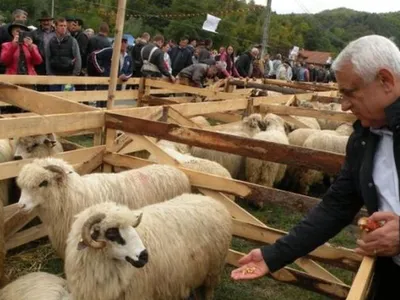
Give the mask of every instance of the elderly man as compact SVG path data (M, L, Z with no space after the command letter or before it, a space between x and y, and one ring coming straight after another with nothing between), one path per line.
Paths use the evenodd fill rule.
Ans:
M358 240L357 254L378 257L370 299L398 299L398 281L400 277L400 239L399 226L400 220L399 173L400 167L400 51L391 40L374 35L361 38L349 44L339 55L331 67L335 71L342 98L342 109L346 111L351 110L358 119L354 124L354 131L348 142L345 161L338 177L321 201L309 214L306 218L291 230L288 235L280 239L274 244L253 250L239 262L243 266L233 271L231 275L235 280L260 278L270 272L274 272L306 255L336 235L346 226L350 224L364 204L370 215L369 219L376 222L382 222L383 226L367 234ZM251 274L242 274L242 270L247 267L255 267L255 272Z
M253 62L255 58L259 55L259 51L256 47L251 49L253 50L246 52L239 57L235 64L237 69L240 76L244 78L248 78L252 76L253 71Z

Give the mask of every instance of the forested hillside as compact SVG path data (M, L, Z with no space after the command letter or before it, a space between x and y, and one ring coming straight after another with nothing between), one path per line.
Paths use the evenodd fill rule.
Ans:
M177 39L183 34L200 38L212 38L216 46L231 44L241 51L253 44L261 42L265 11L262 7L258 7L252 2L247 3L242 0L138 0L132 1L128 0L126 25L125 30L135 36L145 30L153 34L159 32L170 38ZM363 35L375 33L394 38L396 42L400 42L400 13L374 14L359 12L342 8L329 11L325 11L315 15L304 14L278 15L274 13L271 19L269 46L271 53L281 52L286 54L294 45L310 50L331 51L336 53L345 46L347 42ZM102 19L112 24L115 20L117 0L55 0L55 14L62 16L68 15L79 16L85 20L85 27L97 28ZM8 22L11 12L16 8L24 8L30 13L30 24L36 25L36 18L44 8L50 12L51 0L0 0L0 12ZM207 13L213 14L223 18L218 29L219 34L209 33L201 29ZM195 14L190 16L176 14Z

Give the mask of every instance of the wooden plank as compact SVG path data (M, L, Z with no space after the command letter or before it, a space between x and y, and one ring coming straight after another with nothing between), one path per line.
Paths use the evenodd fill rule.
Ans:
M85 112L77 114L71 114L71 113L51 115L41 116L33 116L25 117L23 120L19 118L13 119L0 119L0 138L11 138L42 134L46 134L52 132L57 133L67 131L74 131L104 127L104 112L95 111L93 112Z
M46 114L54 114L69 113L93 111L99 110L96 108L81 104L49 94L44 94L27 88L19 87L15 85L5 85L0 82L0 100L29 111L43 115Z
M356 121L356 117L352 114L343 112L331 111L323 110L311 109L296 107L287 107L283 106L262 104L260 109L262 113L272 113L280 115L290 115L301 116L305 117L318 118L335 121L352 122Z
M151 136L176 142L215 150L225 152L237 154L245 157L249 157L291 165L295 165L323 171L327 173L334 174L338 173L344 160L344 155L337 154L300 147L269 142L236 136L228 134L193 128L189 128L174 124L169 124L153 121L144 120L113 113L106 113L106 127L116 129L141 135Z
M175 110L173 107L169 107L168 113L168 117L169 117L175 121L178 124L191 127L197 128L201 128L203 127L196 123L182 115L179 111Z
M199 95L213 98L214 99L241 99L242 97L241 95L230 93L221 92L215 91L208 89L197 88L184 85L172 84L166 81L153 79L146 79L146 85L153 87L165 89L169 89L176 92L186 93Z
M307 255L306 257L311 258L316 261L352 271L357 271L362 261L362 256L349 249L334 247L326 244L319 247ZM272 244L287 234L286 232L271 228L266 228L258 225L252 224L238 220L233 220L234 230L234 235L265 244Z
M73 84L96 85L109 85L109 77L92 77L70 76L41 76L37 75L33 76L27 75L0 75L0 82L4 82L12 84L21 85L33 85L37 84L41 85L58 84ZM131 78L125 83L135 85L139 84L139 78ZM122 84L122 81L118 82Z
M74 91L72 92L47 92L41 93L47 95L53 95L62 98L70 100L76 102L85 102L89 101L93 102L102 101L107 101L108 96L107 91ZM126 90L124 91L116 91L115 94L114 100L118 101L125 100L136 99L138 94L137 90Z
M16 233L13 237L6 242L6 249L9 250L20 246L30 242L47 236L48 234L46 228L43 223L39 225L35 226L21 232Z
M205 117L218 121L226 123L231 123L240 121L242 118L243 117L239 114L235 113L210 113L212 114L208 114L204 115Z
M264 83L279 86L288 87L305 90L322 91L326 91L337 90L337 88L333 86L322 84L309 83L295 82L289 82L281 80L267 79L263 79Z
M250 82L250 81L246 82L241 80L230 80L230 84L235 85L239 87L243 87L245 88L249 87L252 88L256 88L264 90L268 90L278 92L284 94L293 94L304 93L304 91L305 90L286 87L276 86L277 85L266 84L254 82Z
M124 23L125 19L126 5L126 0L118 0L117 14L116 19L116 23L114 33L114 37L112 57L111 63L110 78L110 82L108 92L107 109L112 109L114 105L114 93L115 93L118 80L118 71L120 67L121 46L122 42Z
M330 282L310 275L303 272L298 271L291 268L285 267L280 270L268 275L267 276L281 282L292 285L318 293L326 296L330 299L345 299L349 291L350 287L342 284ZM230 249L227 259L227 263L236 267L240 267L241 266L237 263L245 254Z
M65 160L69 163L75 165L73 164L78 164L86 161L92 158L99 153L104 151L105 147L104 145L98 146L89 148L85 148L77 150L59 153L53 156L59 158ZM25 159L17 161L7 162L0 164L0 180L16 177L24 165L30 163L35 159Z
M4 225L4 238L6 242L9 240L21 229L36 217L38 216L38 214L37 209L34 209L34 210L27 214L23 214L20 210L17 210L10 218L5 220Z
M132 116L140 118L147 118L147 116L154 114L156 114L163 111L163 107L159 106L155 106L153 107L139 107L124 109L118 110L114 109L108 112L116 112L120 115Z
M370 287L376 262L376 259L372 257L364 257L360 267L353 281L352 286L346 299L347 300L366 300L368 297L368 291Z

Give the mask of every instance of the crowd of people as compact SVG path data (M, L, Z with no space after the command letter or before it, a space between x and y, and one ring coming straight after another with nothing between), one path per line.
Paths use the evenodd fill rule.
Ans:
M226 78L230 77L245 78L273 78L287 80L326 82L334 80L329 69L329 65L317 69L312 65L308 66L304 61L300 60L295 61L284 58L278 53L273 61L268 54L261 58L261 45L257 45L238 56L233 46L220 47L218 51L213 49L213 41L209 39L200 40L183 36L178 43L172 40L167 40L159 34L152 37L146 32L136 38L135 45L128 45L128 35L122 35L118 75L121 80L125 81L132 77L140 77L144 76L169 78L170 81L197 87L203 87L207 78ZM113 46L112 40L109 36L110 30L108 24L102 22L97 33L91 28L84 29L84 22L81 18L69 17L52 18L45 10L38 19L38 27L31 30L32 26L27 26L28 14L23 9L18 9L13 12L13 19L11 23L3 25L0 29L0 44L1 48L0 65L0 74L44 75L67 76L92 76L97 77L110 75ZM66 89L67 85L40 85L35 87L40 91L61 91ZM95 86L75 85L74 90L107 89L104 85ZM99 107L106 104L98 102Z

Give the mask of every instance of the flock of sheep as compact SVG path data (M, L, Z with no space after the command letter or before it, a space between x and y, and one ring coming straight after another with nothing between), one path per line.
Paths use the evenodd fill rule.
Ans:
M178 168L161 164L155 164L140 168L113 173L78 174L71 165L60 159L54 158L54 154L64 150L53 134L19 139L15 141L0 140L0 162L37 157L22 168L16 180L20 193L18 204L24 214L37 209L40 218L47 229L51 245L64 262L66 279L47 273L37 272L22 276L0 290L0 300L34 300L38 299L55 300L126 300L130 299L147 300L187 299L193 290L204 299L212 299L215 288L219 283L231 242L233 228L231 215L224 205L209 197L198 194L192 188L186 174ZM283 180L296 182L295 190L307 194L310 186L323 180L324 175L320 172L213 150L160 140L157 144L167 154L178 161L185 168L229 178L240 179L270 187L279 185ZM307 129L295 128L275 114L252 114L240 122L220 127L219 132L277 143L305 147L344 154L347 141L352 131L352 125L310 118L296 117L302 122L312 127ZM9 182L4 180L0 184L1 197L4 205L9 204ZM341 110L336 105L312 104L314 109ZM196 117L191 120L203 126L211 126L204 117ZM149 160L158 162L158 155L150 155ZM299 103L305 107L311 103Z

